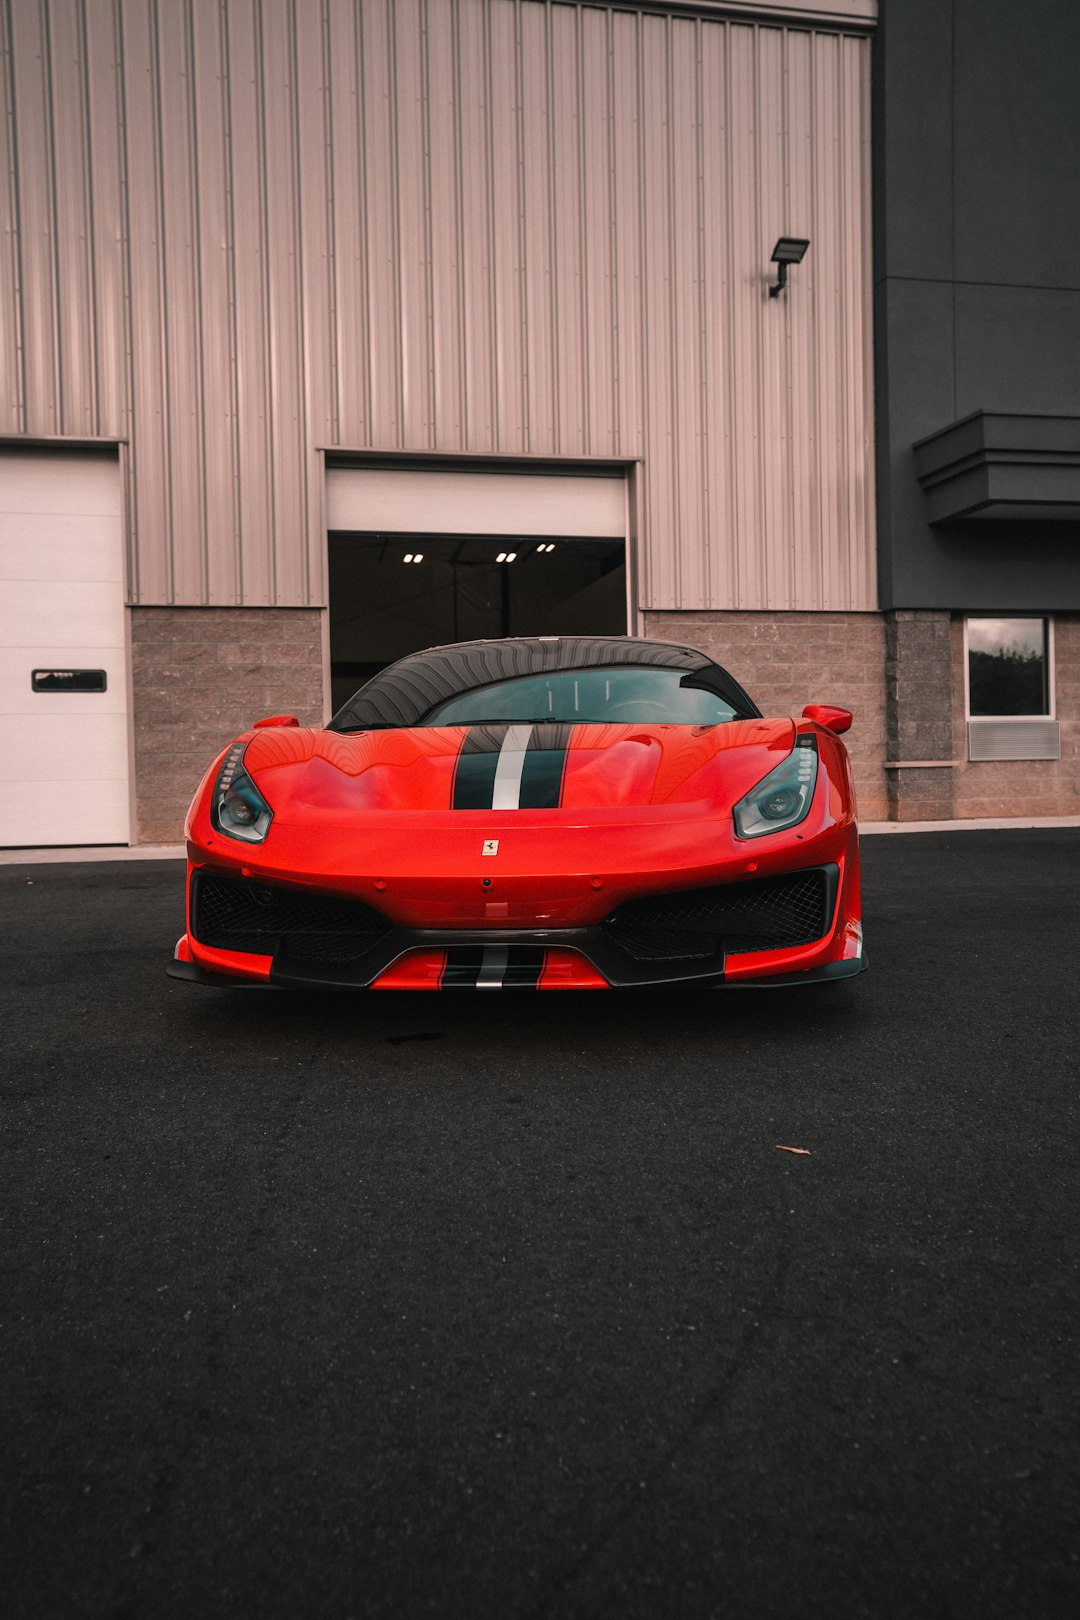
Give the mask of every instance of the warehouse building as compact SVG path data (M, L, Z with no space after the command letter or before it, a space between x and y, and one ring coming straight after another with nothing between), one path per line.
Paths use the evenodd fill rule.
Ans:
M874 151L879 589L887 630L887 690L890 811L905 818L1080 815L1080 97L1080 7L1067 0L891 0L883 5L874 49Z
M35 0L1 0L6 241L0 270L0 704L12 748L0 796L0 845L175 843L188 799L215 752L259 715L285 710L317 723L373 670L418 646L481 635L626 631L693 643L720 658L767 709L838 700L856 711L850 740L864 818L1072 812L1078 788L1077 551L1069 546L1080 388L1059 344L1078 303L1075 247L1044 268L1038 228L1062 223L1048 177L1017 229L972 222L994 188L977 177L983 111L972 87L1009 63L1029 12L988 0L995 27L976 40L973 0L878 6L874 0L612 0ZM1023 322L1032 267L1073 282L1032 315L1042 344L1011 393L1022 336L992 369L972 364L990 321ZM1055 87L1024 155L1076 109ZM1002 672L1014 679L1003 716L969 710L997 698ZM1072 25L1060 0L1034 0L1066 35Z

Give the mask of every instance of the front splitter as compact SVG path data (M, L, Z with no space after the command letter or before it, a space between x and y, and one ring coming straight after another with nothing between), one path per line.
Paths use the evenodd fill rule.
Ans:
M777 989L843 981L855 978L867 968L867 958L863 956L827 963L816 968L784 974L764 975L759 978L724 979L722 970L677 977L642 979L633 983L608 981L607 989L689 988L735 990ZM275 972L272 977L265 979L248 978L204 969L197 964L173 959L166 966L167 975L180 981L212 988L256 991L294 989L354 992L370 989L371 985L324 978L304 977Z

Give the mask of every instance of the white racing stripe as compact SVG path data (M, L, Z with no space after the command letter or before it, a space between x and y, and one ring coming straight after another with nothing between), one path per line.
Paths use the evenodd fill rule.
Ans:
M522 777L526 753L533 729L530 724L510 725L501 746L492 793L492 809L519 809ZM476 983L477 989L502 989L509 961L509 950L504 947L485 947Z
M502 988L509 959L509 952L507 947L484 947L482 963L476 982L476 988Z
M493 788L492 809L519 809L522 776L526 753L533 728L530 724L510 725L501 746Z

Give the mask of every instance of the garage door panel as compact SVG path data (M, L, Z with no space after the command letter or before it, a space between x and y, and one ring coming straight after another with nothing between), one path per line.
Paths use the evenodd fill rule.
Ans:
M0 582L21 581L108 582L122 588L123 578L122 558L115 544L116 519L108 516L41 515L28 518L24 515L0 512Z
M127 781L109 778L88 778L81 783L81 793L76 798L68 785L44 778L0 785L0 824L4 827L6 847L42 847L62 845L126 844L129 814Z
M417 473L378 469L330 469L326 476L327 521L330 531L463 534L494 534L622 538L626 528L625 481L621 476L580 477L563 475L424 471Z
M130 834L128 696L121 489L117 459L84 455L38 455L0 452L0 690L4 759L0 780L0 847L127 843ZM105 692L33 691L32 671L104 670Z
M127 737L125 715L97 715L93 726L87 726L85 716L69 713L48 715L8 715L4 721L5 744L26 760L26 780L71 783L75 792L83 781L116 780L127 782Z
M43 721L54 715L71 715L92 726L99 715L127 715L126 669L122 653L114 649L80 647L73 649L46 648L38 658L38 649L0 648L0 716L27 714ZM103 692L35 692L32 687L32 670L105 670L107 689Z
M0 610L0 643L9 647L42 648L47 646L56 650L49 655L55 658L62 650L82 647L92 640L95 645L121 649L125 646L124 608L116 585L102 583L50 581L43 584L28 580L13 580L3 586L3 606Z
M119 518L122 512L119 472L117 461L110 457L85 457L19 453L5 457L0 482L0 511L29 515L38 514L104 515Z

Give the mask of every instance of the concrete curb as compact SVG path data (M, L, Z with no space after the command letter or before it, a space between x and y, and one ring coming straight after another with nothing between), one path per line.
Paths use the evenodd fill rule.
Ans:
M183 859L186 854L185 845L177 844L160 846L89 846L35 849L12 849L0 850L0 865L27 865L122 861L139 861L173 859Z
M1080 827L1080 816L1072 817L1026 817L987 819L963 819L917 822L860 822L860 835L965 831L1059 829Z

